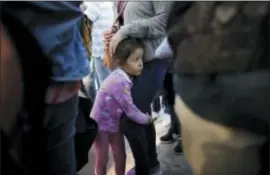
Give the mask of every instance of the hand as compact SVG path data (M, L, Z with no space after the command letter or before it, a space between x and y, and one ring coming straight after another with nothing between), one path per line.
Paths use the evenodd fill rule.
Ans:
M103 39L105 46L107 46L108 47L112 37L113 37L114 34L110 28L109 30L105 31L103 35L104 39Z
M111 30L107 30L106 32L105 30L103 37L104 35L104 40L110 40L114 34L113 34Z
M148 118L148 122L149 124L153 123L156 119L153 119L152 116L147 113L146 114Z
M118 45L123 39L123 38L119 32L117 32L112 38L109 45L110 49L109 48L111 56L113 56L115 52L116 48Z
M107 45L108 46L111 40L111 39L116 32L117 31L115 27L112 27L112 28L104 32L103 37L104 35L104 41L105 45Z
M154 122L154 120L150 117L148 120L148 124L150 124Z

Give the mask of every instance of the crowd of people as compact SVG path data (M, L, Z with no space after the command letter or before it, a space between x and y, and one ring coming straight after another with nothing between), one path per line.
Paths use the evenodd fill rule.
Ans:
M129 143L134 159L134 168L127 170L127 175L165 175L158 159L156 141L155 119L152 115L151 106L159 94L164 94L171 119L171 126L167 133L159 139L164 143L178 142L173 152L185 155L194 175L269 175L270 74L269 35L269 2L221 2L161 1L118 1L114 2L46 1L26 1L14 2L2 1L0 5L1 16L0 23L1 46L0 59L0 110L1 148L1 174L6 175L12 174L41 175L75 175L87 162L89 148L96 149L95 175L106 175L110 146L114 159L116 175L125 175L126 169L125 138Z

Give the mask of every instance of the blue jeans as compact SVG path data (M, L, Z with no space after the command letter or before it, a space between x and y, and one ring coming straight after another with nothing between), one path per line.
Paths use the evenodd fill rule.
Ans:
M58 104L49 105L51 104L46 105L45 126L47 135L48 143L47 141L48 146L47 153L48 157L47 161L48 165L49 174L54 175L76 175L76 164L74 144L75 126L76 119L77 113L78 99L77 94L65 102Z
M107 68L104 66L103 61L101 58L102 57L94 57L94 63L95 69L99 83L100 85L102 81L103 82L104 79L109 75L111 71Z

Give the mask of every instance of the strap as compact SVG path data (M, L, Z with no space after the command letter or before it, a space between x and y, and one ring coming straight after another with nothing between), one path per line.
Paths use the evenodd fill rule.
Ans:
M92 57L92 22L85 14L82 20L81 27L81 32L83 39L85 48L86 48L88 55L88 60L90 61Z
M128 2L126 0L124 4L123 5L123 6L121 10L115 19L112 26L113 27L117 22L123 13Z
M90 96L87 91L85 86L83 80L81 80L81 84L80 91L85 95L88 97L90 97Z

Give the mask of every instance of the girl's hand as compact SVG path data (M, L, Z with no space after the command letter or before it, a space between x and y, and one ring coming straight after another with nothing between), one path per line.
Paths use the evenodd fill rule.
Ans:
M147 113L146 114L148 118L148 123L150 124L154 122L156 120L152 118L152 116Z

